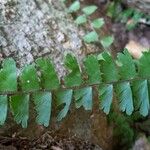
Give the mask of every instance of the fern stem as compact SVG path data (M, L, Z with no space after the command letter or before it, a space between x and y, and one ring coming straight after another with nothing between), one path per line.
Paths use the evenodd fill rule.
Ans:
M142 80L150 80L150 77L146 78L137 77L137 78L126 80L122 80L110 82L107 82L103 83L105 82L93 84L83 84L79 86L75 86L65 87L63 84L60 88L56 89L50 89L52 90L46 89L35 90L25 91L12 91L14 92L8 91L4 92L0 91L0 95L7 95L9 96L21 94L32 94L38 92L56 92L62 90L66 90L70 89L74 90L81 89L85 87L94 87L104 85L111 84L115 85L116 84L127 82L132 82Z

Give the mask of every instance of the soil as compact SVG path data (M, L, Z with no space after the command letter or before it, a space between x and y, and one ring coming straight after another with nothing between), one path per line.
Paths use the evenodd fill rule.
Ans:
M85 141L81 139L79 139L74 136L75 137L70 137L68 138L64 136L53 134L55 133L50 132L46 132L40 137L31 141L25 137L4 137L0 136L0 150L103 150L97 145L93 144L88 141Z

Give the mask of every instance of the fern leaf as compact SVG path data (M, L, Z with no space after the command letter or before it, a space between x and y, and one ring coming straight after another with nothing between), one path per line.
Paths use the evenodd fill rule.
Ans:
M29 116L29 95L13 95L15 96L11 96L10 99L10 103L11 111L14 117L14 120L18 123L16 124L21 124L23 128L26 128L27 127L27 123Z
M65 84L65 85L69 87L72 86L79 86L81 84L82 80L82 79L79 66L76 58L70 54L67 54L65 58L65 64L66 68L70 70L71 72L64 78Z
M136 77L137 74L136 71L135 65L133 60L131 56L127 50L124 50L124 55L123 53L119 53L117 56L118 60L117 59L119 66L118 64L119 68L119 72L121 79L126 80L132 79Z
M64 103L65 106L64 107L59 113L57 117L57 120L60 121L66 116L69 110L72 98L73 90L69 89L69 90L62 91L58 91L56 94L56 98L57 96L56 101L57 107L63 105Z
M12 59L5 59L2 65L3 68L0 71L0 91L3 92L7 91L7 92L11 91L12 92L17 90L17 79L16 68L16 64L14 60Z
M117 92L118 99L120 99L120 103L119 107L120 105L120 110L124 112L125 111L127 115L131 115L134 109L133 104L132 89L131 91L130 83L128 82L122 82L124 83L117 84L116 92Z
M98 42L99 38L98 34L94 31L87 33L83 38L84 42L89 43Z
M145 78L149 78L150 76L150 52L143 52L143 54L141 58L139 59L138 68L138 72L140 77Z
M112 104L113 94L113 85L112 84L108 84L106 85L100 86L99 91L99 97L100 103L99 108L103 110L106 114L109 114L111 105Z
M43 88L51 90L52 89L57 89L59 86L59 80L53 65L48 59L47 59L40 58L36 60L36 63L39 68L40 68L41 74L41 83Z
M76 24L79 25L83 24L87 22L87 19L85 15L81 15L77 17L75 21Z
M82 10L84 14L89 15L93 14L97 9L98 7L94 5L92 5L90 6L84 7Z
M48 127L49 125L50 118L51 114L51 108L52 96L50 92L38 92L40 93L35 93L33 94L33 98L35 106L35 107L37 114L36 122L41 125L45 125L43 126Z
M93 84L100 83L101 79L100 67L97 59L96 56L92 55L90 55L85 58L84 63L87 75L88 75L88 82L89 84Z
M29 65L25 67L24 68L20 77L21 84L20 82L23 91L38 90L40 89L38 77L36 73L36 69L35 69L34 65Z
M103 37L100 42L101 42L101 43L104 48L108 48L113 42L114 41L114 37L112 36L105 36L107 37Z
M99 55L98 54L98 59L100 62L100 67L102 74L102 78L104 81L105 82L111 82L118 81L119 75L118 77L118 72L116 68L116 66L111 56L108 52L104 51L106 52L104 52Z
M105 23L103 18L97 18L99 19L95 19L92 23L92 26L97 29L97 28L101 28Z
M69 8L69 12L72 13L78 11L80 8L80 2L77 0L73 2Z
M7 115L7 106L8 104L7 99L7 95L0 95L0 125L3 125L5 122Z
M137 107L141 110L139 110L141 115L146 116L148 115L149 109L150 108L149 105L149 100L148 85L148 81L146 80L138 80L140 81L135 81L133 84L133 91L135 98L135 102L138 106Z
M79 89L74 91L74 95L76 108L81 108L79 107L83 106L85 110L92 110L92 87L84 87L86 88Z

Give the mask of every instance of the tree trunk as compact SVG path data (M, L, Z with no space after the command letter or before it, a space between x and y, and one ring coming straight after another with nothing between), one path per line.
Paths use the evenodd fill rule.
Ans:
M38 57L49 57L54 61L55 65L60 77L65 74L65 70L63 66L63 59L65 53L72 53L78 57L79 61L89 52L93 52L99 50L95 46L83 44L80 37L85 32L81 28L80 30L76 27L71 17L66 13L64 4L57 0L0 0L0 59L2 60L7 57L12 57L16 60L18 68L22 68L23 66L32 62ZM101 112L94 113L94 114L80 110L72 110L69 116L63 121L59 124L56 123L55 118L52 118L51 129L54 130L60 131L60 133L67 135L75 134L82 138L95 142L99 144L105 149L110 149L111 144L110 143L112 136L112 131L108 125L107 122L106 116ZM4 127L0 129L0 134L12 134L16 132L20 135L24 134L34 137L40 134L39 128L35 124L35 119L31 117L28 129L21 129L12 121L8 120Z

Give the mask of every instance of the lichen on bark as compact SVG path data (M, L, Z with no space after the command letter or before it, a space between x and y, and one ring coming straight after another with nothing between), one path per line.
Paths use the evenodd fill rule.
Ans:
M82 30L81 33L73 22L71 15L68 15L66 10L64 4L59 1L51 0L1 0L0 3L0 56L1 60L7 57L13 57L17 62L17 66L21 67L34 61L37 57L41 57L49 56L54 63L59 74L59 76L63 76L65 73L63 65L64 54L71 52L75 54L80 60L84 56L85 52L88 47L85 48L85 44L84 46L81 39Z

